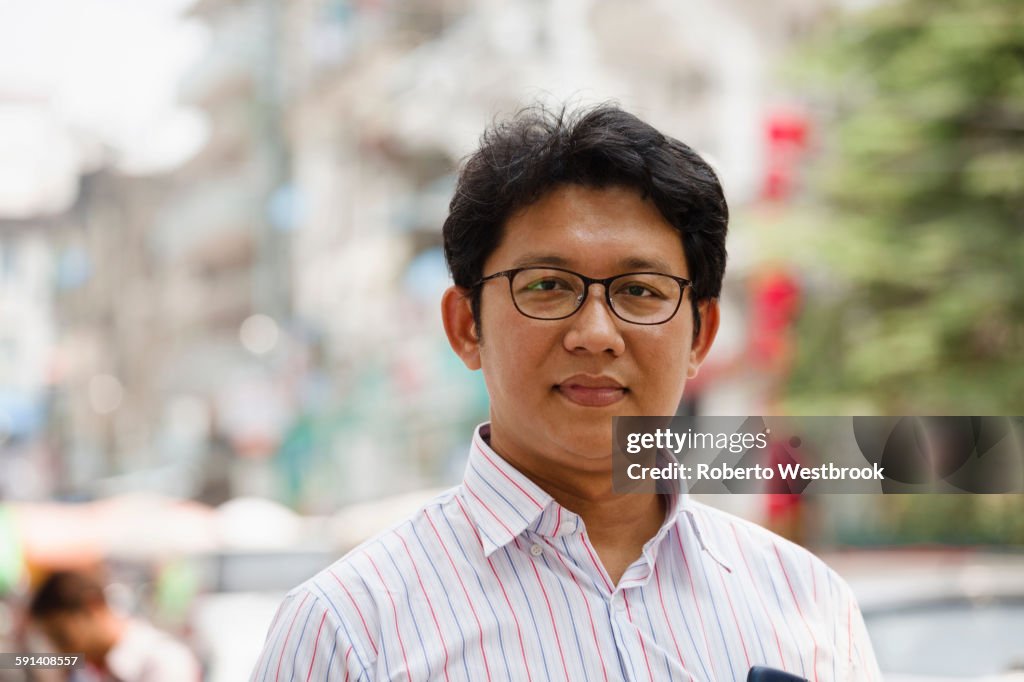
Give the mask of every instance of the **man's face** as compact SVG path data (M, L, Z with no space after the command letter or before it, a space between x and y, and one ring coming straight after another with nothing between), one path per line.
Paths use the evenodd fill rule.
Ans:
M470 367L481 366L490 395L493 447L517 463L544 469L607 470L610 466L612 416L673 414L680 400L688 373L695 373L717 329L717 310L712 302L704 306L705 327L694 344L689 288L676 315L664 324L649 326L632 324L619 319L608 309L602 285L592 285L584 305L573 315L563 320L536 320L520 315L513 303L506 278L483 284L481 307L482 344L473 340L456 349ZM519 267L554 265L598 279L635 271L655 271L689 279L680 235L652 204L632 189L616 187L596 189L570 185L558 188L511 217L505 226L502 242L485 262L483 275Z

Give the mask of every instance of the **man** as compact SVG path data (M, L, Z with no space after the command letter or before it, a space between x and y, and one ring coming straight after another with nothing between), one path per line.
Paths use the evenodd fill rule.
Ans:
M764 665L812 680L868 680L880 677L860 614L846 584L813 555L751 524L677 495L616 495L611 488L611 417L672 414L712 345L719 323L717 300L724 271L727 205L712 169L688 147L615 107L603 106L572 116L531 108L490 130L462 169L444 228L445 251L454 281L441 300L444 326L452 348L469 368L482 370L490 397L490 420L474 434L464 481L402 524L367 542L288 595L274 621L252 679L475 680L745 680L751 666Z
M61 654L77 654L85 657L86 669L76 669L74 680L130 682L199 682L202 673L196 659L184 645L146 623L123 615L112 609L105 599L102 585L88 574L74 571L60 571L50 575L35 592L29 607L29 616Z

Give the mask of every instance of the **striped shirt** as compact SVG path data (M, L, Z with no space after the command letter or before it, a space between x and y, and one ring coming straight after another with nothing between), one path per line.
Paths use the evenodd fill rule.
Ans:
M586 681L640 680L743 681L752 665L765 665L817 681L881 679L859 609L846 583L814 555L758 526L679 495L670 498L664 524L615 586L600 563L580 517L562 506L488 446L489 424L476 430L463 483L435 499L409 519L349 552L346 556L287 595L275 618L251 679L255 681L307 680Z

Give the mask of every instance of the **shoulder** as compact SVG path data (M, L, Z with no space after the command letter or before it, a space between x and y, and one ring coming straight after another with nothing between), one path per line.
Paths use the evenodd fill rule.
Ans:
M382 660L386 669L388 657L406 649L402 637L407 628L435 615L433 611L464 572L471 571L485 560L476 527L470 522L459 486L438 495L402 521L352 549L338 560L288 593L285 597L271 625L251 680L277 679L281 670L294 670L308 676L308 670L338 671L343 669L356 679L376 669Z
M405 519L359 545L329 566L290 592L285 601L313 600L354 639L362 640L368 650L376 649L375 637L398 613L413 607L411 595L421 593L423 583L434 583L441 564L453 559L457 562L462 554L479 544L465 515L457 487L443 492Z
M808 550L751 521L695 500L687 500L685 508L693 514L700 529L717 550L724 554L780 558L785 562L797 565L806 564L825 565L818 557Z
M458 495L460 489L456 487L445 491L426 503L406 518L351 549L346 554L302 585L297 590L311 592L326 602L350 601L353 596L380 591L382 577L413 577L418 568L416 556L426 546L436 546L438 534L448 530L453 523L461 523ZM397 586L390 584L385 588L393 592Z
M819 604L839 599L848 599L850 592L847 583L819 557L807 549L780 536L757 524L703 503L688 499L687 504L708 543L730 567L733 572L761 584L765 589L784 590L796 597L803 596Z

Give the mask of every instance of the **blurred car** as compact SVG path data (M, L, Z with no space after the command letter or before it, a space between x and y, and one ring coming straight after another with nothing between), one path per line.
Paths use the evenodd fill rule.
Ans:
M926 552L860 553L835 557L829 561L849 582L859 600L875 651L886 682L1024 681L1024 555L987 554L974 552Z
M204 663L206 682L235 682L249 678L261 650L271 622L286 592L337 560L337 552L324 550L287 550L253 551L245 550L224 552L197 557L203 584L208 591L196 597L191 607L190 627L192 639Z

